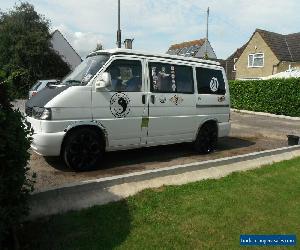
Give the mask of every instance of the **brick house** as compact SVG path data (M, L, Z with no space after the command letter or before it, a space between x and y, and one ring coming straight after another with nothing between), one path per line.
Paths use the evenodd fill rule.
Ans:
M224 68L226 72L227 78L228 80L232 80L236 79L236 63L238 59L239 58L246 47L248 43L246 43L241 47L239 48L225 60L220 64L224 67Z
M300 32L292 34L284 35L259 29L256 29L248 42L241 48L240 55L237 51L227 59L231 62L234 58L235 62L233 70L236 69L236 79L259 79L259 78L275 74L286 70L290 67L300 67Z

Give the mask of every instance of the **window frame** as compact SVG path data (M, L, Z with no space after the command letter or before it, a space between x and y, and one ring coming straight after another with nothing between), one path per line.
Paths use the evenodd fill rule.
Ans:
M252 53L248 54L248 68L260 68L264 67L264 53L262 52L258 52L260 53ZM261 58L262 60L262 65L254 65L255 58L256 60L257 58ZM252 56L253 57L252 64L250 64L250 56Z
M144 79L145 81L144 74L144 63L142 59L140 58L122 57L114 57L109 61L107 63L101 72L101 74L105 72L107 72L108 68L110 68L112 64L113 64L117 61L132 61L139 62L141 66L141 77L142 83L141 87L139 91L118 91L110 89L107 89L107 92L116 92L135 93L139 93L144 92Z
M233 60L233 71L236 71L236 63L238 59L236 56Z
M228 86L226 80L227 82L226 74L222 68L214 68L202 66L197 65L194 67L195 75L196 86L197 94L200 95L223 95L223 96L227 95L228 91L227 86ZM197 72L197 68L199 68L209 70L220 71L221 75L223 79L224 85L224 93L200 93L199 90L198 83Z
M175 60L174 62L170 61L150 60L148 60L147 67L149 83L149 90L151 93L164 94L195 94L195 89L196 85L195 84L194 69L194 65L185 64L177 63ZM192 88L192 92L178 92L177 89L177 84L176 87L176 91L174 92L156 91L153 90L152 77L151 72L152 74L152 70L150 66L152 64L160 64L172 66L177 67L183 66L184 67L189 67L191 71ZM176 78L176 73L175 76Z

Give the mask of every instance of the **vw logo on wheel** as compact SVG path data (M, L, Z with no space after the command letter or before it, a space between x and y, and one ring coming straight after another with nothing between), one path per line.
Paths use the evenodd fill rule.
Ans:
M216 92L218 90L219 86L218 79L215 77L213 77L210 82L210 88L212 92Z

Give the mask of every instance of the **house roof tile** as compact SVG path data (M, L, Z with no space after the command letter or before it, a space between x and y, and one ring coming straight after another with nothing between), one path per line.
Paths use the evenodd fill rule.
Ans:
M284 35L269 31L258 29L257 28L255 32L258 32L262 37L276 56L280 61L300 61L300 32L292 34Z
M286 40L289 47L290 52L292 56L293 61L300 61L300 32L297 33L286 35Z
M226 60L230 60L235 58L239 58L240 56L241 55L248 44L248 42L246 43L231 54Z
M195 45L200 46L201 46L205 43L205 39L203 38L204 39L195 40L184 42L178 44L174 44L170 46L169 50L182 49L186 47L190 47Z
M167 52L167 54L173 54L189 56L195 56L200 49L205 43L206 39L204 37L203 39L188 41L176 44L171 45L169 48Z

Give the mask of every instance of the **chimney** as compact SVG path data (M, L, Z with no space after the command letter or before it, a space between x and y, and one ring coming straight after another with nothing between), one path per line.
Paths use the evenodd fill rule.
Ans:
M128 49L132 49L132 43L134 39L125 39L124 44L125 44L125 48Z

